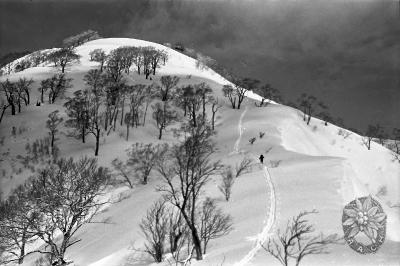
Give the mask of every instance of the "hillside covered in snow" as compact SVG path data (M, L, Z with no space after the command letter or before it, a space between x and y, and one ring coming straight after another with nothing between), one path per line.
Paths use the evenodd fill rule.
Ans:
M128 95L120 105L108 104L114 113L114 121L98 135L99 140L98 165L109 168L113 177L97 199L108 202L99 208L91 223L84 223L74 236L78 241L66 250L65 258L72 261L74 266L167 265L180 265L166 247L161 264L155 263L153 257L144 251L146 238L139 225L149 209L161 196L160 187L165 186L165 178L154 167L145 183L137 177L139 172L116 167L116 162L126 162L132 145L137 143L157 145L178 143L183 137L176 134L182 123L193 118L190 112L196 109L199 116L202 112L201 96L191 107L181 109L181 97L196 97L179 94L179 88L205 83L211 90L203 113L210 120L215 120L215 135L211 136L215 150L208 159L220 162L234 173L244 159L251 161L251 167L234 179L229 201L220 190L224 173L216 171L211 174L198 196L199 202L205 202L209 197L232 222L229 232L210 241L202 260L191 259L192 265L280 265L279 261L265 250L269 240L276 238L278 232L284 232L289 220L305 211L312 211L306 221L315 226L315 234L343 236L342 219L344 206L356 198L371 196L380 203L386 215L386 240L375 254L358 254L342 241L328 247L328 253L305 256L300 265L400 265L400 208L396 207L400 202L400 163L393 159L393 152L373 141L368 150L363 136L313 117L308 125L303 119L303 111L274 102L258 107L262 97L250 91L246 92L240 109L232 109L230 101L224 92L226 85L236 86L206 66L200 68L197 61L171 48L159 44L135 39L111 38L90 41L74 48L79 58L65 66L65 76L71 82L62 96L49 103L46 97L41 103L41 82L60 72L60 68L48 62L0 77L1 82L16 82L21 78L32 79L29 105L22 104L21 111L12 116L8 108L0 124L0 190L5 198L32 176L37 176L39 167L48 166L49 154L36 152L45 159L31 158L34 141L49 137L48 115L57 110L63 121L59 124L55 141L58 151L57 157L78 159L84 156L94 157L96 142L95 134L87 134L84 144L79 137L71 137L71 127L64 123L70 118L66 103L88 86L87 72L99 68L99 63L91 59L91 52L99 48L107 54L122 46L151 47L165 52L165 60L148 78L138 73L133 63L129 73L121 70L121 78L126 83L128 90L139 90L140 86L164 90L162 78L176 76L177 83L170 88L172 93L166 101L158 99L158 95L133 102ZM179 117L166 124L161 138L157 104L168 102L171 112L176 112ZM34 250L49 251L44 240L36 236L26 245L26 253ZM37 260L44 254L34 253L25 257L23 265L40 265ZM132 122L122 114L135 110L140 121ZM192 249L189 245L182 247L182 253ZM54 235L61 237L62 232L54 229ZM259 162L260 154L264 156L263 164ZM14 67L23 59L14 62ZM136 103L140 108L134 109Z

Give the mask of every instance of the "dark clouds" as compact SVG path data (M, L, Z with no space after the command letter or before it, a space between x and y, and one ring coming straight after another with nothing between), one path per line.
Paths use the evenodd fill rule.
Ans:
M65 36L90 28L100 31L105 37L122 36L140 38L160 42L180 42L210 55L239 74L259 78L282 90L286 97L293 99L304 90L313 93L326 100L335 115L345 117L345 121L353 127L364 128L367 124L381 120L385 126L400 126L400 101L399 66L400 22L398 1L355 1L341 0L267 1L263 0L253 1L226 0L216 1L141 0L89 1L19 1L11 3L0 0L0 54L12 50L35 49L58 45Z

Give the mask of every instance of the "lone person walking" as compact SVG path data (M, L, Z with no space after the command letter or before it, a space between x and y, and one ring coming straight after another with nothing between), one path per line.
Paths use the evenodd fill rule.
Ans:
M260 162L263 163L264 156L261 154L259 158Z

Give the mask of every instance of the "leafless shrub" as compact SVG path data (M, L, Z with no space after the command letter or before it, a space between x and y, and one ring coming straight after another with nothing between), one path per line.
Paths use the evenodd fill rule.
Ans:
M301 262L304 257L310 255L324 254L328 253L328 246L334 244L339 244L340 238L335 234L324 236L322 233L318 234L312 234L316 231L314 227L306 218L307 215L317 213L314 209L313 211L304 211L295 217L288 221L288 223L284 231L277 230L277 236L269 239L266 244L262 245L263 249L275 258L284 266L288 266L291 259L294 260L296 266L300 265Z
M145 248L145 252L151 255L156 262L162 262L163 260L168 229L168 211L165 199L157 200L148 211L146 215L142 220L140 224L141 231L142 231L146 238Z
M236 175L234 176L239 177L241 175L245 174L251 171L252 163L253 162L251 158L245 157L245 159L244 157L240 163L236 165L235 169L236 171Z
M218 186L219 190L223 193L224 196L226 201L229 201L231 194L232 188L235 180L234 179L233 173L231 168L230 167L226 169L222 173L222 181L220 186Z
M253 143L257 140L255 139L257 138L253 137L249 139L249 143L251 144L255 144Z
M133 188L133 184L131 180L130 179L131 169L124 163L119 159L117 158L112 161L112 165L116 172L117 177L118 176L122 176L124 181L123 182L127 184L130 188Z
M338 135L343 136L344 139L348 138L352 133L352 132L346 130L341 128L339 128L338 131Z
M366 131L365 135L362 139L362 142L367 148L369 151L371 148L371 141L376 140L382 145L385 143L387 136L382 127L378 124L374 125L369 125Z
M169 244L170 250L172 257L172 261L168 259L169 265L187 265L190 261L192 257L193 253L193 245L191 237L191 232L184 220L180 212L172 209L170 209L169 220L169 226L168 230Z
M265 133L266 132L259 132L259 137L260 139L264 137Z
M272 147L268 147L265 152L265 154L267 154L274 148Z
M207 247L210 240L218 238L228 234L232 229L232 219L230 215L223 214L221 210L217 208L215 201L209 198L207 198L203 203L200 216L201 225L200 228L200 234L203 246L203 251L205 255Z
M133 145L128 153L129 159L128 157L127 166L133 169L135 173L137 173L142 181L143 184L147 184L148 178L153 168L156 164L159 158L167 151L168 147L166 144L161 144L155 145L151 144L141 144L137 143Z
M280 165L281 161L282 160L270 160L269 163L269 167L272 168L276 168Z
M396 161L400 163L400 154L395 152L392 152L393 160L395 163Z

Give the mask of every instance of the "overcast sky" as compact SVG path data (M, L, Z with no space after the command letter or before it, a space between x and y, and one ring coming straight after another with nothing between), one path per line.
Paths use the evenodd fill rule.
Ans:
M0 55L11 51L32 50L59 45L64 37L90 28L99 31L104 37L133 37L161 42L181 42L215 58L224 65L241 75L258 78L280 89L288 99L294 99L303 91L315 94L326 101L334 115L343 117L353 127L361 129L380 120L386 127L400 127L400 14L399 1L378 0L374 1L328 0L284 1L250 0L246 1L232 0L206 1L152 0L72 0L14 0L10 1L0 0Z

